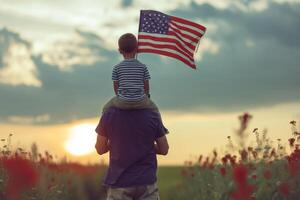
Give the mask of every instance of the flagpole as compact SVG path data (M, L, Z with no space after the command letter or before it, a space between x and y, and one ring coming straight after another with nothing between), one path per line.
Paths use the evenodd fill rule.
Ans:
M137 38L138 38L137 42L139 42L139 38L138 37L140 28L141 20L141 16L142 10L140 10L139 22L138 31ZM137 46L136 59L138 58L138 44Z

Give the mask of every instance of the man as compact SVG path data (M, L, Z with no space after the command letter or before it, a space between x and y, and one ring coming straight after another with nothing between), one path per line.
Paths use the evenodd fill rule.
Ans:
M104 181L104 185L108 186L107 200L158 200L159 198L158 189L156 185L156 181L157 161L156 154L167 155L169 147L166 136L167 130L163 125L161 121L160 114L148 109L122 110L117 108L111 107L103 114L99 123L96 129L98 135L95 147L99 155L102 155L109 151L109 165L106 176Z

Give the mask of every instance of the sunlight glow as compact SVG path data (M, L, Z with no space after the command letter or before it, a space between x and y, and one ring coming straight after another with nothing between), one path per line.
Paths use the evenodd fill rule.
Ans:
M65 149L70 153L74 155L79 156L86 155L95 151L95 148L94 148L96 140L95 125L87 124L82 124L76 126L72 128L70 132L70 136L65 145Z

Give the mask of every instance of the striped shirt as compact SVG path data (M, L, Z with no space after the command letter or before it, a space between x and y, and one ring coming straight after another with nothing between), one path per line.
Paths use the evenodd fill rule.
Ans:
M145 81L150 79L150 75L146 66L140 62L136 59L127 59L114 66L112 74L112 80L114 81L118 81L119 89L118 87L117 95L120 99L133 102L142 100L146 95L145 96L144 85L144 81Z

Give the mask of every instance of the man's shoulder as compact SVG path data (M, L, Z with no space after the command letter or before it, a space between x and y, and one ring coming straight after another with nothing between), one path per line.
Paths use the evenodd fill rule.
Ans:
M102 116L109 117L107 116L116 115L140 115L147 116L153 118L158 118L158 120L160 116L157 112L150 109L122 109L114 107L111 107L105 111Z
M120 67L118 68L125 67L123 68L130 67L141 68L145 68L146 66L145 64L136 59L131 59L133 60L124 60L117 64L116 66Z
M116 63L118 64L113 65L113 69L115 69L119 68L120 65L122 65L122 61L120 62Z

